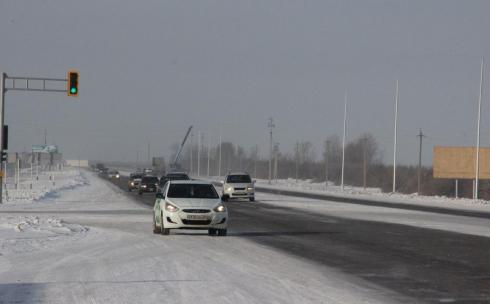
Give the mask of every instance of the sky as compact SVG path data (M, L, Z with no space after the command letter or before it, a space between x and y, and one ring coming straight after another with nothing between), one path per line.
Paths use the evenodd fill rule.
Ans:
M431 165L433 145L474 145L476 141L476 124L481 58L485 56L490 63L490 17L490 1L412 1L350 0L328 1L231 1L197 0L193 1L63 0L0 0L0 71L10 76L65 77L69 68L80 70L79 98L72 98L63 93L6 92L5 118L10 130L10 151L29 150L32 144L43 143L46 128L48 143L59 145L66 158L129 161L144 158L149 142L152 156L169 156L173 144L181 141L189 125L203 134L204 142L217 143L220 127L224 139L248 147L257 146L264 157L268 150L267 118L273 117L275 124L274 137L283 153L292 153L296 141L311 141L319 157L326 136L342 135L345 92L348 102L347 140L352 140L367 132L372 133L379 143L383 161L392 163L395 81L399 80L398 161L405 164L416 164L418 157L418 131L424 131L423 163ZM490 86L487 81L484 86L481 139L483 146L490 146ZM484 74L487 80L490 75L487 67Z

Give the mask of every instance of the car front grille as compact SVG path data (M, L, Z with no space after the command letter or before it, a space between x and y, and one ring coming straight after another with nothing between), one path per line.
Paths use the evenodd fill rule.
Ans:
M234 188L234 190L239 191L243 191L246 189L244 188Z
M211 220L192 220L182 219L183 224L188 225L209 225L211 222Z
M188 213L208 213L211 211L207 209L183 209L183 212Z

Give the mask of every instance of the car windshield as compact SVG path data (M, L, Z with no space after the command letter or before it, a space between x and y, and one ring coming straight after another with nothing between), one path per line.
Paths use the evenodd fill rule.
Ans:
M251 183L251 179L249 175L229 175L226 182L229 183Z
M219 198L218 194L212 185L208 184L171 184L168 191L167 196L173 198L202 198L215 199Z
M142 183L158 183L158 178L156 177L143 177L142 179Z
M166 179L171 180L189 180L190 178L185 174L170 174L172 175L168 175L167 174Z

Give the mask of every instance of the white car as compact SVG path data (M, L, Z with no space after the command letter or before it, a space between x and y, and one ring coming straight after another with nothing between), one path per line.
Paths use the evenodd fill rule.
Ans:
M157 196L154 207L153 224L153 232L168 235L171 229L191 229L208 230L208 235L214 235L225 236L227 232L228 213L226 207L219 196L214 186L209 182L190 180L176 180L167 182L161 192L157 193Z
M224 181L220 182L223 184L222 196L225 201L229 199L236 198L243 198L248 199L251 201L255 201L255 186L249 174L245 172L236 172L232 173L228 173Z

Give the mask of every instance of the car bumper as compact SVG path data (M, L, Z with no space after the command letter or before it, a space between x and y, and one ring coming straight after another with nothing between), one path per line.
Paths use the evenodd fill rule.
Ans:
M226 229L227 227L228 216L227 212L219 212L221 213L213 212L203 214L187 213L182 211L176 212L166 212L166 210L163 214L164 226L165 228L174 229L208 229L212 228L217 229ZM201 215L207 217L204 219L194 220L188 219L188 215Z
M224 191L223 194L225 194L229 196L229 198L254 198L255 194L254 191Z

